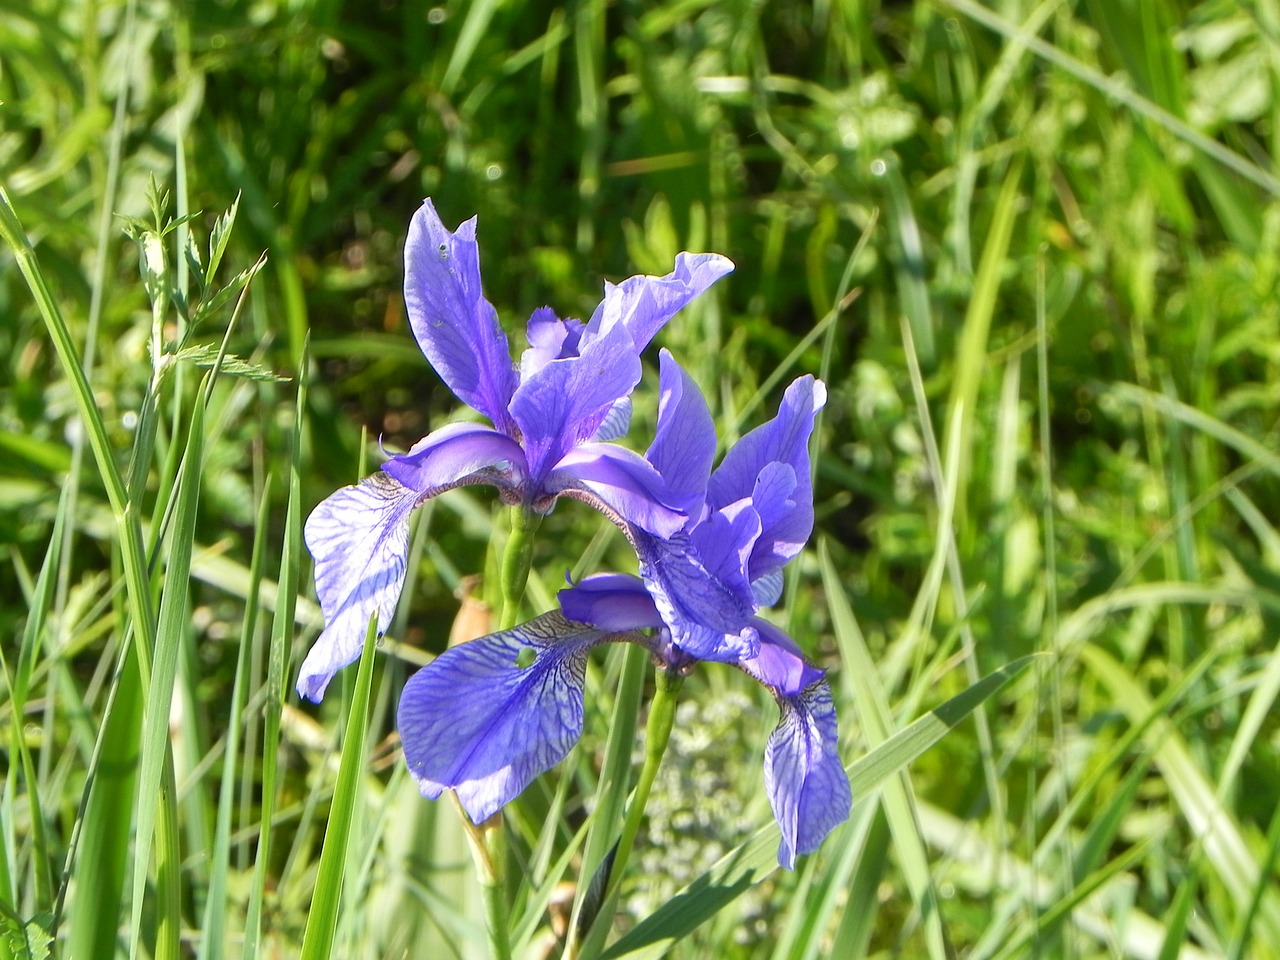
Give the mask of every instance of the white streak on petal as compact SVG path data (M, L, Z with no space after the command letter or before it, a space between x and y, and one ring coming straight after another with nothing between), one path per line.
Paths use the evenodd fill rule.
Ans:
M305 524L305 541L315 561L316 588L327 625L304 660L297 684L299 695L319 703L333 674L359 657L370 617L377 612L379 633L389 627L403 586L408 540L409 516L418 499L416 494L381 471L354 485L340 489L316 507Z

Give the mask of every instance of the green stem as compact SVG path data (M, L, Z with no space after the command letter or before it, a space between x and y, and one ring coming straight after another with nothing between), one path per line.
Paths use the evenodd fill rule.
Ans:
M677 693L685 676L676 670L661 668L656 672L656 691L650 706L646 727L645 758L630 807L629 806L612 868L613 879L610 885L611 891L617 886L631 852L642 821L649 796L669 740L674 723Z
M645 809L674 725L677 694L685 675L677 669L660 667L656 674L656 691L650 706L646 727L645 758L623 826L611 867L607 891L599 910L579 948L571 941L565 957L596 958L602 949L616 910L623 876L645 813Z
M501 567L502 613L499 625L499 630L508 630L516 625L533 557L534 535L541 521L540 515L526 508L518 507L511 511L511 532L503 555Z

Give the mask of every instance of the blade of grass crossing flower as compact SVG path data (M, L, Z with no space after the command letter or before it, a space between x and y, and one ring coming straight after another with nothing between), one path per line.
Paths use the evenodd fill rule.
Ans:
M161 595L158 630L144 711L137 799L130 944L135 955L141 940L143 907L154 831L176 833L177 811L175 791L161 789L163 778L173 778L169 721L181 640L189 621L189 579L202 470L204 430L203 391L194 404L179 482L175 493L176 507ZM177 916L159 915L160 929L171 933L172 940L157 940L156 957L175 957L179 954L180 897L176 888L179 878L176 868L159 877L172 883L175 888L162 890L159 903L179 911Z
M842 662L855 688L854 702L863 732L872 749L888 739L892 721L887 695L879 681L879 675L846 596L842 579L835 568L826 545L823 541L819 550L823 581ZM936 960L948 956L947 939L940 912L940 900L930 872L925 846L918 829L914 796L909 779L904 772L886 781L881 791L881 802L892 834L898 862L924 924L929 953Z
M230 842L231 820L235 804L234 789L241 731L245 709L245 690L248 679L250 653L257 626L259 589L266 557L270 503L271 477L268 473L260 495L249 574L249 588L246 597L224 749L222 773L216 810L216 823L209 870L209 881L197 955L202 960L221 960L225 943L225 928L228 902L228 875L231 864Z
M789 923L773 954L779 960L814 960L821 950L833 916L842 906L847 910L854 909L855 902L849 895L850 881L862 861L871 827L880 812L874 804L865 804L858 809L847 824L841 826L830 845L835 857L829 863L823 858L810 858L805 865L805 880L812 879L812 892L802 899L798 894L791 898ZM842 939L836 940L849 958L859 956Z
M260 830L246 916L244 958L255 960L262 946L262 911L268 873L271 869L272 827L278 792L278 758L281 716L287 697L287 666L293 633L302 546L302 517L299 465L301 454L301 432L306 401L306 378L300 375L296 403L289 465L289 481L284 540L277 583L276 601L269 647L262 736ZM303 343L301 371L305 371L309 349Z
M326 826L316 882L303 940L301 960L326 960L331 956L338 919L348 843L356 806L360 796L365 753L365 736L368 725L368 710L373 674L373 663L377 632L377 617L372 616L368 625L344 733L338 777Z
M753 885L777 870L778 828L772 822L759 830L604 952L603 960L655 960ZM898 732L847 767L855 809L891 777L917 758L969 715L972 711L1040 657L1034 654L1019 659L990 674Z

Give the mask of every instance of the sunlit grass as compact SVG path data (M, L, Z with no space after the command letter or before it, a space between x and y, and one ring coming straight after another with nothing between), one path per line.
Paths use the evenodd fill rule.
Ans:
M696 757L722 811L683 818L689 783L658 778L652 803L670 850L633 857L606 956L1265 957L1280 955L1280 823L1275 704L1280 692L1280 535L1276 529L1280 336L1275 72L1280 6L1198 3L691 4L106 4L43 1L0 12L0 182L6 193L0 268L0 756L0 958L319 956L485 956L485 901L454 809L421 800L400 759L393 714L403 680L459 632L484 631L507 521L485 488L450 492L415 519L408 584L394 629L318 709L292 694L297 663L321 627L299 525L315 503L457 413L414 344L402 312L399 259L407 217L429 193L450 225L478 213L486 289L519 350L522 321L538 305L590 312L603 280L666 270L678 249L723 251L739 268L660 335L708 393L724 445L765 419L791 376L821 372L831 387L815 454L818 527L773 615L831 675L857 801L852 818L792 874L779 871L759 764L775 706L734 671L699 670L680 693L693 717L739 711ZM590 880L616 840L648 694L644 653L611 648L591 660L583 742L505 812L505 889L516 957L557 956L567 925L591 926ZM625 540L571 502L544 521L524 613L548 610L564 577L632 563ZM655 362L638 394L633 440L653 433ZM345 850L326 842L327 825L345 820Z

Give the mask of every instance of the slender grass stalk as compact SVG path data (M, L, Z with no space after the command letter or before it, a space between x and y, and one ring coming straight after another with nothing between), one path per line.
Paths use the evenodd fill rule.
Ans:
M332 955L339 914L349 836L361 792L360 787L365 761L365 739L369 718L369 706L378 623L376 612L368 624L345 729L338 778L325 830L317 877L300 955L303 960L326 960Z

